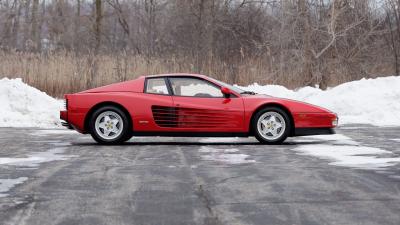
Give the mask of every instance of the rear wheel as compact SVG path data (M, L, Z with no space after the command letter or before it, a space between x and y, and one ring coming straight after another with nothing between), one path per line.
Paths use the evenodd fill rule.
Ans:
M253 131L256 137L261 143L270 144L279 144L283 142L287 138L290 133L291 126L289 117L287 113L283 110L279 108L275 107L266 107L255 114L253 119L252 124Z
M89 127L91 135L96 142L103 144L118 144L127 141L131 136L131 129L128 117L122 110L117 107L113 106L104 106L92 112L91 118L89 123Z

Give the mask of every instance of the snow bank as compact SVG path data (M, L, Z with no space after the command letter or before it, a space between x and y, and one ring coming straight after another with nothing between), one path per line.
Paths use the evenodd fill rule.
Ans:
M345 83L325 91L317 88L310 87L306 87L296 90L289 90L282 86L274 85L270 85L262 86L255 84L245 87L240 87L243 89L273 96L293 99L303 101L324 107L338 114L340 124L356 124L354 123L370 124L380 126L400 126L400 77L396 77L392 76L373 79L366 79Z
M339 124L345 124L358 123L382 126L400 126L400 77L385 77L373 79L364 79L357 81L349 82L324 91L317 88L306 87L296 90L289 90L282 86L274 85L261 86L256 84L241 88L263 94L293 99L303 101L324 107L339 114ZM0 82L0 127L55 127L60 125L59 116L59 111L62 107L62 101L57 100L38 90L28 85L23 83L21 79L14 79L2 78Z
M59 116L59 112L63 105L61 101L53 98L35 88L23 83L21 79L12 79L4 78L0 80L0 127L55 127L60 125Z

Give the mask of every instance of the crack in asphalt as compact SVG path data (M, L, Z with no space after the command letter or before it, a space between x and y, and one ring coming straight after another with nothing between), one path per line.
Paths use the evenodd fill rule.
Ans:
M15 216L14 214L9 221L2 221L7 225L16 225L14 224L22 225L26 224L27 219L31 216L34 210L37 200L33 194L29 195L23 199L21 203L17 203L17 204L9 208L8 210L12 212L15 212Z
M351 202L399 202L400 204L400 199L347 199L349 200L346 199L342 200L331 200L311 201L247 201L249 202L243 201L239 202L235 202L215 203L211 206L224 205L247 204L319 204L330 203Z
M202 204L205 209L206 209L208 214L204 219L203 224L206 225L221 225L223 224L219 217L219 215L213 208L213 201L211 200L211 196L208 194L204 188L205 185L201 178L196 174L193 167L189 165L185 154L181 147L178 152L179 152L181 157L182 165L183 163L184 167L188 168L190 172L195 185L194 193L198 198ZM196 153L198 153L198 150L196 150Z
M203 203L209 214L209 216L210 217L206 218L205 224L210 225L219 225L223 224L220 220L217 213L214 211L212 206L216 204L213 204L209 196L205 190L204 189L202 184L201 183L198 187L196 194Z

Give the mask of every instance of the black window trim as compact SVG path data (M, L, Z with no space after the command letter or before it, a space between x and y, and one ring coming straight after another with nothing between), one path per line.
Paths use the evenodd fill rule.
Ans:
M189 76L182 75L180 76L167 76L166 78L167 80L168 90L171 95L172 96L181 97L198 98L214 98L212 99L221 98L226 98L225 96L219 97L205 97L193 96L189 96L175 95L174 91L173 93L172 85L170 79L173 78L190 78L204 81L205 82L210 84L211 85L220 89L223 87L218 84L216 84L206 79L199 77L193 76L187 75ZM236 98L238 97L234 94L231 94L230 97L232 98Z
M169 79L168 81L167 77L146 77L145 80L144 84L144 88L143 93L157 95L168 96L172 96L172 93L171 88L169 84ZM147 92L147 89L148 81L152 79L164 79L165 84L167 88L168 94L155 93L151 93Z

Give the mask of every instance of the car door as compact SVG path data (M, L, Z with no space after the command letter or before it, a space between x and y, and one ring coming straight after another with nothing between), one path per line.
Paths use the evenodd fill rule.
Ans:
M167 85L167 78L163 77L150 77L145 79L144 84L144 90L142 94L135 94L135 102L133 102L135 115L134 116L134 127L135 131L149 131L153 132L162 131L169 131L170 129L165 126L160 126L160 123L163 123L162 118L159 114L166 115L162 112L159 112L158 109L167 109L167 111L173 109L173 102L171 94Z
M241 98L232 94L231 96L226 98L221 91L221 87L207 80L196 77L191 77L169 77L168 81L173 100L174 110L173 114L170 114L174 120L171 124L171 129L181 131L208 132L240 132L244 131L244 109L243 102Z

